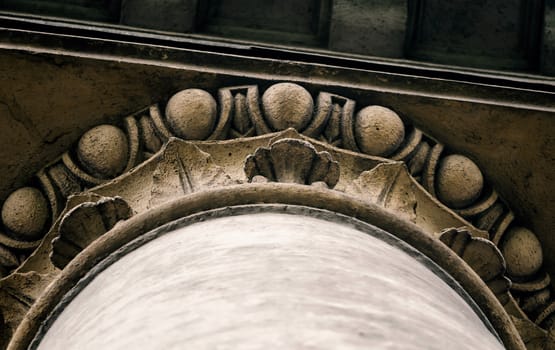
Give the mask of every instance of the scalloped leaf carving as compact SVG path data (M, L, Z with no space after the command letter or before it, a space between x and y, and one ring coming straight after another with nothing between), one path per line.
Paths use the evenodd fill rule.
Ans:
M269 148L258 148L255 153L247 157L244 169L246 175L250 182L267 181L304 184L308 185L320 183L324 183L327 187L332 188L338 183L340 170L338 162L334 161L328 152L317 152L313 145L306 141L297 139L288 138L272 143Z
M57 267L62 269L78 254L94 241L112 228L118 221L128 219L133 215L133 211L126 201L119 197L104 197L95 202L86 202L80 204L68 212L62 219L58 230L59 236L52 241L52 250L50 256L52 263Z
M511 281L505 276L506 268L506 264L504 258L499 250L494 243L486 239L479 237L474 237L464 228L450 228L441 232L439 239L448 246L468 264L488 286L503 304L507 303L509 298L508 293L511 286Z

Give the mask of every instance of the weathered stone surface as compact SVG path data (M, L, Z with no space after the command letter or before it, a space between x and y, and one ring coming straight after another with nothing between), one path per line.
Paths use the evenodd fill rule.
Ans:
M8 249L0 245L0 279L8 275L9 275L9 271L18 266L20 262L16 255Z
M126 202L118 196L114 198L101 198L95 202L85 202L78 205L67 213L61 220L58 230L59 234L52 242L52 250L50 258L55 267L62 269L81 251L86 248L89 244L112 228L118 221L127 219L133 215L132 210Z
M507 298L506 294L511 286L510 281L505 277L506 265L503 255L495 245L490 241L486 239L477 237L472 237L469 232L464 229L447 229L442 232L440 236L440 240L447 245L465 261L488 285L504 305Z
M43 194L38 189L31 187L24 187L15 191L7 198L2 207L1 215L3 223L8 230L19 239L30 241L40 238L44 232L45 226L50 217L48 204Z
M129 150L127 138L124 132L120 129L112 125L101 125L91 129L82 135L78 143L76 151L78 159L87 171L94 176L105 179L114 177L122 172L127 164Z
M526 314L531 315L537 315L541 310L547 306L549 302L552 298L550 288L545 288L535 292L531 293L530 295L526 295L522 296L519 304L521 308Z
M0 337L0 347L5 350L13 332L33 303L40 296L47 284L51 282L55 275L51 273L40 273L33 271L30 272L16 273L0 280L0 309L2 313L3 323L1 324ZM39 284L44 288L36 288Z
M548 75L555 75L555 3L552 1L545 1L544 19L543 28L543 38L541 52L541 64L542 73Z
M295 139L285 138L271 144L269 148L258 148L253 155L250 155L245 162L245 172L249 180L253 181L257 177L263 177L268 181L272 181L303 184L311 185L322 181L328 187L333 188L339 179L340 173L339 163L334 160L328 152L317 152L313 145L306 141Z
M188 140L204 140L212 133L217 117L217 105L215 100L208 92L198 89L186 89L172 96L168 102L166 108L166 118L172 131L181 138Z
M378 204L395 212L404 219L413 222L417 221L416 208L418 204L416 197L417 190L414 181L410 176L404 164L400 162L396 163L383 163L368 171L362 172L359 177L352 182L352 186L348 187L346 193L355 193L365 199Z
M537 189L538 183L538 178L546 179L546 174L552 174L544 171L548 169L542 162L549 158L544 155L550 153L551 145L548 140L543 143L534 138L532 139L527 139L529 145L527 144L526 152L522 153L522 149L515 151L518 155L517 159L512 151L504 153L504 157L499 157L499 151L493 140L501 138L508 140L504 147L511 147L516 144L521 138L523 133L526 134L530 131L540 139L545 141L545 135L549 133L551 124L544 125L545 129L537 129L542 125L540 120L544 117L549 116L548 106L542 105L534 105L537 101L531 102L527 105L522 103L528 103L520 97L504 95L507 100L499 100L488 99L487 103L482 100L480 101L475 100L471 93L467 96L468 91L463 92L459 91L455 94L463 94L449 97L447 101L441 99L447 96L447 92L440 89L434 92L434 98L430 95L414 97L414 91L405 90L393 93L391 89L396 83L394 77L389 77L393 79L386 84L388 88L382 91L379 87L381 83L379 77L372 81L372 88L363 88L351 86L352 90L346 95L351 96L364 105L371 103L379 103L394 106L397 111L397 104L392 102L397 102L399 106L399 111L402 115L414 120L418 120L420 125L427 129L433 129L441 125L445 130L438 129L433 133L428 131L429 135L433 135L442 141L452 145L454 144L463 149L484 169L484 173L488 178L492 177L496 179L495 184L500 183L505 186L505 192L499 192L502 198L512 198L524 195L525 197L521 206L513 205L510 200L508 201L514 209L519 211L517 215L524 217L522 212L534 209L538 210L528 212L534 214L527 217L533 225L534 229L540 231L536 222L552 222L548 209L552 193L549 186L544 186L540 194L544 196L539 196ZM92 125L97 125L96 120L93 124L93 118L103 119L102 123L109 122L110 115L127 115L127 114L114 111L123 105L131 104L132 99L127 99L129 96L120 96L121 100L119 105L113 106L103 102L98 104L106 108L108 114L104 117L104 112L97 111L96 117L82 118L86 122L75 129L81 133ZM500 118L507 118L516 123L514 128L521 128L518 133L513 130L513 127L498 130L492 127L487 130L475 130L476 123L469 123L465 120L461 119L461 116L466 116L471 120L476 117L478 122L483 118L493 120ZM486 226L490 229L504 231L498 227L506 227L511 222L504 219L510 217L506 212L506 207L500 206L498 214L492 215L492 219L484 220ZM45 163L45 159L50 159L57 151L62 151L68 149L58 146L50 148L46 146L44 151L47 155L46 158L40 160L41 164ZM165 86L160 83L161 91L157 91L153 90L153 95L166 93L177 90L184 87L177 87L174 82L172 86ZM202 83L198 85L213 92L219 85L210 85L217 84L213 81L209 83L201 79ZM537 199L540 197L544 199L540 200L547 203L545 208L541 208L537 207ZM359 164L353 165L358 162L346 162L349 167L360 168L363 161L361 160ZM328 135L335 138L337 133L337 128L334 127L329 130ZM346 88L348 84L343 81L341 86L333 87L338 91ZM529 159L535 159L536 163L532 164L528 167L522 167L527 163ZM25 121L26 113L22 113L22 125L29 125L28 121ZM71 134L66 138L74 140L80 135L77 132L76 135ZM54 118L53 123L72 123ZM339 182L343 181L342 186L354 177L347 177ZM511 100L510 106L500 107L499 105ZM43 128L41 132L45 132L44 127L39 120L37 124L39 128ZM464 132L462 135L458 135L456 131L463 128ZM248 133L248 123L242 126L237 126L239 129L245 127ZM482 153L481 147L488 150L491 154ZM449 116L448 121L443 120L447 110ZM20 107L11 106L10 113ZM237 101L237 105L243 106L240 97ZM434 123L426 123L425 120L433 120L437 118ZM36 157L44 155L42 148ZM433 145L436 144L428 139L424 141ZM44 113L51 113L47 108L43 108ZM434 82L433 87L437 88L440 83ZM57 130L59 126L52 126L51 130ZM310 86L310 91L314 92L315 86ZM428 156L430 152L428 149L425 153L424 157ZM533 130L526 129L531 125L534 125ZM1 176L9 176L10 170ZM239 113L238 116L244 117L246 113ZM23 145L25 141L19 141L18 145ZM34 172L30 170L25 174L29 175ZM63 99L64 104L69 103L67 99ZM145 186L149 185L149 181L144 181ZM18 89L13 94L21 94ZM371 164L371 160L366 159L367 164ZM200 79L201 74L193 76ZM34 165L30 164L27 168L31 169ZM491 173L485 173L489 167ZM169 76L165 81L172 81ZM40 104L40 97L35 102ZM32 152L31 147L25 152ZM450 93L454 93L456 89L452 89ZM157 99L165 101L165 97ZM365 170L372 169L369 165ZM110 101L111 96L105 96ZM76 106L77 109L84 108L80 106ZM223 155L217 157L222 160ZM8 139L11 140L11 136L7 135ZM532 197L527 197L530 192ZM456 122L453 126L453 118ZM476 157L476 151L480 156ZM420 212L421 208L415 208ZM523 96L527 93L522 91ZM489 160L484 163L483 159ZM238 146L233 152L240 148ZM309 74L303 71L302 74ZM99 88L98 93L102 94ZM98 100L95 94L95 101ZM72 127L67 130L74 130ZM53 131L53 135L58 132ZM537 146L541 143L541 148ZM349 159L346 155L344 159ZM522 119L523 123L518 122ZM500 125L493 123L498 127ZM49 142L55 142L49 139ZM50 143L44 142L45 145ZM478 152L475 147L479 148ZM339 107L342 103L338 103ZM338 110L335 114L339 114ZM474 111L477 115L473 115ZM480 143L480 147L476 146ZM493 237L501 237L501 235ZM540 97L536 96L541 101ZM103 115L102 118L98 115ZM20 150L15 150L16 153ZM504 163L506 167L502 166ZM90 97L94 95L88 95Z
M358 151L358 147L355 140L353 128L353 118L356 102L346 97L325 92L320 92L317 99L317 103L315 112L311 122L303 132L304 135L315 138L319 138L334 146Z
M552 344L551 346L552 339L548 339L547 331L546 332L529 320L512 316L513 323L514 323L522 336L522 340L526 345L526 350L552 350Z
M278 83L268 88L264 93L262 97L262 103L264 114L269 125L276 131L284 130L288 128L293 128L299 131L305 128L308 124L311 118L313 110L313 100L309 92L304 88L299 85L290 83Z
M1 195L4 199L15 189L21 186L46 163L54 160L91 127L113 121L155 101L164 101L174 92L184 88L183 82L198 82L197 86L213 91L229 84L252 84L253 78L266 82L282 80L305 81L308 76L315 89L322 82L362 105L377 104L394 106L395 110L441 142L473 159L518 217L527 218L544 245L552 249L555 245L551 232L555 232L552 214L555 210L551 186L555 163L547 155L554 153L552 116L553 106L551 94L514 89L407 76L353 69L326 67L304 63L274 62L266 59L252 60L225 55L202 54L140 45L133 58L120 56L129 47L106 42L95 42L96 48L113 53L115 60L101 60L86 53L78 54L73 51L53 52L33 38L32 54L25 47L17 48L18 37L12 33L8 42L4 40L0 73L11 81L0 88L0 123L5 126L0 132L4 145L0 150L0 162L5 170L0 175ZM81 40L64 38L67 50L80 50L87 46ZM174 64L176 60L204 64L200 71L189 65ZM547 266L551 267L554 254L546 254ZM69 111L80 118L65 117Z
M481 171L473 161L462 155L455 154L446 156L440 160L436 173L435 185L438 198L444 203L450 207L455 208L462 208L474 202L480 196L484 184L484 180Z
M179 32L191 32L195 27L195 21L197 10L197 0L122 0L121 5L121 9L120 22L125 25L159 30Z
M382 57L403 57L408 15L407 0L373 0L369 1L353 0L334 0L332 7L332 13L329 38L329 48L333 50Z
M520 278L533 276L543 266L543 253L541 245L536 236L532 231L522 227L513 227L508 230L500 243L501 250L507 262L507 267L509 275Z
M152 179L152 187L145 189L149 196L142 196L149 197L148 208L151 208L180 196L214 187L230 185L234 182L222 166L216 164L210 154L202 151L200 148L193 144L184 142L177 139L170 139L160 154L154 170L150 175Z
M381 106L369 106L364 108L357 113L354 125L354 130L358 146L364 153L377 156L388 156L394 152L401 144L404 138L405 134L403 122L396 113L389 109Z
M109 233L98 238L87 250L82 252L67 268L62 271L45 296L30 311L19 328L11 349L27 349L27 343L41 325L35 320L43 320L57 304L62 296L75 286L73 284L109 253L118 249L123 245L158 227L162 224L196 213L213 208L225 208L217 212L228 213L232 206L249 205L253 203L281 203L287 205L305 205L312 208L319 208L351 217L355 216L366 222L377 225L393 233L404 241L431 256L435 261L459 281L488 316L503 339L510 349L524 349L510 320L492 294L485 289L483 284L467 265L460 260L441 243L422 230L374 204L334 191L302 185L277 183L246 184L202 191L178 198L162 206L137 215L115 226ZM247 206L244 212L250 214L252 207ZM140 169L130 174L135 176ZM280 205L277 211L284 212Z
M220 106L219 105L220 115L218 125L209 139L219 139L226 138L229 128L229 137L245 137L269 133L270 129L263 118L259 98L259 91L257 85L247 85L243 86L227 87L219 89L218 93Z

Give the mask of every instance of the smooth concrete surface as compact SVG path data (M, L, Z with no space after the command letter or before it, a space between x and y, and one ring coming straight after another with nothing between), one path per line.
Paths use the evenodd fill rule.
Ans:
M38 345L39 349L328 349L504 349L495 336L491 334L472 308L445 282L422 263L399 248L347 225L307 216L276 213L259 213L212 219L174 230L144 245L122 257L99 274L63 310ZM380 237L384 232L372 227Z

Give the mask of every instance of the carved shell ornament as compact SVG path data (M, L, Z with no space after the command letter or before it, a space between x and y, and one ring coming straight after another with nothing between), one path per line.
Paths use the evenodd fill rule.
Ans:
M470 158L445 147L410 123L409 119L384 106L358 106L353 99L327 92L314 93L295 83L277 83L266 88L261 97L258 85L223 87L215 94L196 88L188 88L173 95L164 106L155 104L122 119L114 125L99 125L85 132L75 145L54 162L41 169L27 186L14 190L2 203L0 238L0 290L27 271L37 269L40 253L52 254L51 267L40 267L47 272L35 286L41 291L61 268L93 240L136 212L145 211L173 197L210 188L250 182L284 182L318 186L346 193L381 205L422 227L453 249L469 264L492 290L511 315L527 321L540 332L555 334L555 300L552 293L549 274L544 270L541 243L532 231L518 224L513 213L488 183L477 164ZM80 229L87 220L103 222L102 228ZM5 321L12 328L17 325L17 318ZM433 218L426 217L428 208L434 212ZM6 308L9 301L2 301L0 308ZM138 176L148 180L137 182Z
M321 184L330 188L335 186L339 178L339 166L337 162L332 159L331 155L327 152L317 152L315 148L308 142L296 139L284 139L274 143L268 148L258 148L255 153L246 159L245 168L245 172L249 180L255 182L261 182L270 181L311 185Z

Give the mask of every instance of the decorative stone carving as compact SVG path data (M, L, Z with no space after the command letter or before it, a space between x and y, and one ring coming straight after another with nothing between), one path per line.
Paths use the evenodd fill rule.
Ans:
M422 134L420 130L406 123L394 112L384 107L372 106L361 108L354 118L355 101L342 96L323 92L319 93L315 109L312 97L306 89L294 83L279 83L269 87L260 100L257 85L223 88L218 91L218 104L208 92L197 89L186 89L171 97L163 112L155 105L127 117L117 126L101 125L86 132L73 150L63 155L60 160L42 170L37 177L50 204L50 211L54 218L58 215L63 202L70 195L100 184L130 169L159 150L163 143L173 136L189 139L204 139L211 140L259 135L291 126L309 136L346 149L374 155L388 156L393 160L400 160L406 163L411 174L422 183L429 192L464 217L470 219L480 229L489 231L494 242L498 242L512 220L512 215L503 203L498 200L496 192L483 184L481 172L471 160L461 155L453 154L443 157L443 146ZM465 194L451 189L461 185L469 192ZM45 230L36 236L44 235Z
M309 92L305 89L297 84L285 83L279 83L272 86L265 91L262 97L262 104L266 120L273 130L277 131L284 130L288 128L293 128L299 131L303 130L310 121L312 117L313 107L313 101Z
M405 165L401 162L383 163L368 171L362 172L358 178L354 180L352 186L348 192L353 192L358 193L358 195L393 211L405 219L412 222L416 222L416 209L417 203L414 184L410 177Z
M539 271L543 264L543 256L541 244L532 231L522 227L511 227L505 234L500 244L500 248L507 262L508 275L517 278L524 278L535 275Z
M24 187L15 191L7 198L2 207L1 216L5 227L16 237L26 241L32 241L40 238L44 228L49 218L49 211L47 202L43 194L37 189L33 187Z
M388 156L394 152L401 144L404 138L405 134L403 122L395 112L387 108L379 106L368 106L358 112L355 121L355 135L359 148L364 153L379 156Z
M217 100L207 91L191 88L176 93L165 106L154 105L144 108L112 125L100 125L84 133L78 142L57 160L41 169L26 186L16 190L3 202L0 232L0 274L14 276L31 259L33 268L38 264L33 252L44 251L50 242L41 241L42 236L51 237L68 198L75 193L97 193L108 197L120 196L137 212L148 210L176 196L211 188L253 181L275 181L322 185L381 205L430 232L438 232L445 228L466 226L469 233L457 233L452 242L466 242L465 247L498 245L507 263L507 274L513 281L510 293L505 279L498 276L486 281L504 302L508 297L514 315L534 321L545 330L555 332L555 309L550 277L544 270L541 245L533 232L517 224L513 213L486 180L478 165L469 158L446 148L410 123L410 116L399 115L390 109L380 106L357 106L353 99L328 92L319 92L314 100L309 90L295 83L278 83L267 88L260 97L257 84L219 88ZM64 255L61 235L55 245L59 250L55 265L62 268L77 250ZM499 256L490 252L482 257L492 259L486 264L498 264ZM488 238L492 243L476 242L477 237ZM271 131L294 127L276 135ZM173 137L196 141L186 143ZM444 239L456 233L445 233Z
M541 327L547 330L551 333L555 333L555 302L551 302L539 315L535 320L535 323L539 325Z
M81 251L96 239L112 228L118 221L127 219L133 215L132 210L126 202L120 197L113 198L102 198L95 202L86 202L80 204L68 212L62 219L58 230L59 234L52 242L51 262L57 267L62 269Z
M198 89L186 89L174 95L168 102L166 108L166 119L175 135L186 140L201 140L205 139L212 133L217 117L217 105L215 100L208 92Z
M469 232L464 229L455 229L451 228L443 231L440 236L439 239L448 246L468 264L475 271L494 293L503 304L507 303L509 298L507 293L511 285L511 281L505 277L506 267L505 261L500 251L491 241L477 237L472 237Z
M204 189L215 187L225 186L233 183L229 175L225 173L222 167L215 164L210 154L204 152L194 145L189 143L182 143L176 139L171 139L161 152L160 159L152 176L152 187L150 191L150 199L148 207L153 207L172 199L179 195L183 195Z
M551 350L555 349L555 339L552 334L548 333L529 321L524 319L512 316L512 320L515 325L519 331L521 338L526 345L527 350Z
M303 133L310 137L319 139L326 142L331 145L353 150L358 150L354 137L353 128L353 117L356 101L341 96L324 92L320 92L317 99L317 105L314 117Z
M475 202L479 197L483 188L483 177L481 172L477 165L468 158L457 154L444 157L439 163L436 175L436 185L438 198L444 203L450 207L456 209L463 208Z
M47 284L51 282L55 275L49 273L33 271L28 271L24 273L16 273L12 274L6 278L0 279L0 313L3 321L0 325L0 348L5 349L8 341L12 335L13 331L18 325L23 317L31 306L32 306L42 293Z
M112 178L120 174L126 168L129 152L127 138L122 130L112 125L100 125L86 132L79 140L76 150L77 156L80 162L87 171L89 173L99 178L107 179Z
M215 132L209 139L223 139L227 137L227 127L231 122L231 127L229 131L231 138L242 137L266 134L272 132L266 123L262 114L259 99L258 85L249 85L247 86L241 86L225 88L220 89L218 93L221 106L221 113L220 120Z
M337 162L332 159L331 155L327 152L317 152L315 148L308 142L296 139L283 139L274 143L268 148L258 148L255 153L247 158L245 164L245 172L249 180L254 182L265 181L271 181L295 183L308 185L322 183L331 188L335 186L339 178L339 166Z

